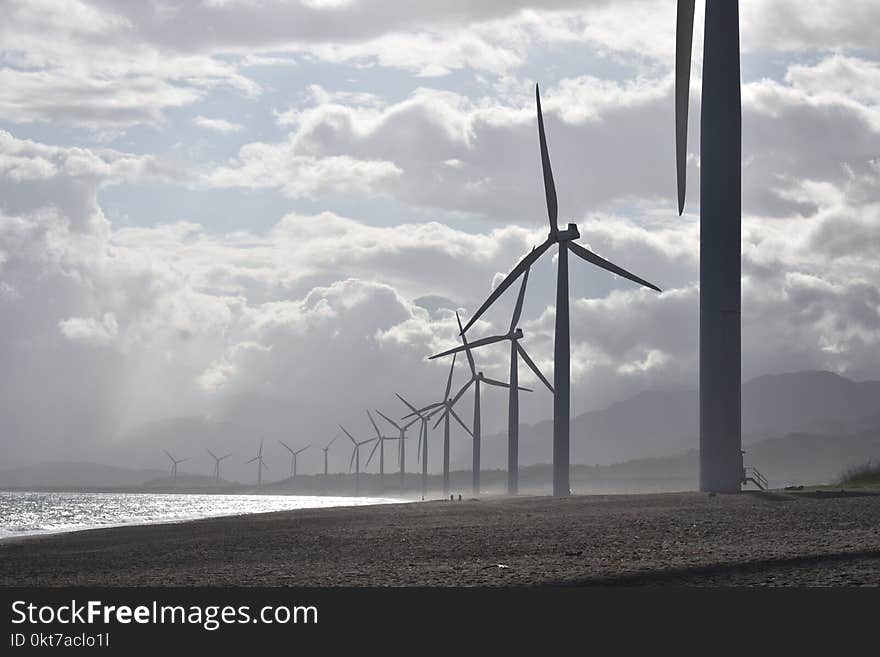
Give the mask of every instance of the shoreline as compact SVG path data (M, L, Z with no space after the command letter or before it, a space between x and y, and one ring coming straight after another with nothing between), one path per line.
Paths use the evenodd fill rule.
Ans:
M464 499L308 509L205 518L181 522L91 529L0 543L0 586L498 586L565 585L786 585L809 586L861 585L880 586L880 494L873 492L773 492L709 496L701 493Z
M0 535L0 546L14 542L29 541L41 538L95 531L144 526L181 524L206 520L228 518L236 518L244 516L279 513L288 513L293 511L310 509L348 508L378 505L411 503L415 500L387 498L377 498L364 496L363 498L349 498L368 500L362 503L349 503L334 505L303 506L290 509L278 509L234 512L225 510L215 514L192 514L183 516L162 518L141 521L136 519L129 521L104 523L90 526L67 527L33 531L28 533L11 533L5 536ZM319 496L289 494L285 496L301 498L321 497L340 498L345 496L333 495ZM51 491L57 493L84 494L78 491ZM120 494L130 495L151 494L149 493L105 493L113 495ZM23 493L38 493L47 492L37 490L27 491L13 491ZM202 493L177 493L183 495L202 495ZM251 494L239 494L231 493L227 495L245 496Z

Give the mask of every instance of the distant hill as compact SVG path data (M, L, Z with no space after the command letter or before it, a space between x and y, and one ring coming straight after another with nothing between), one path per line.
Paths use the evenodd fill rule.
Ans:
M751 445L744 456L744 464L757 467L769 481L771 487L783 487L788 485L833 484L848 467L878 460L880 456L880 429L848 435L829 435L798 433L763 440ZM699 476L699 455L697 449L683 453L660 458L632 460L599 468L599 479L606 488L620 489L630 482L635 487L641 482L670 482L669 489L680 488L697 489Z
M255 455L260 439L265 438L265 454L270 470L264 475L267 480L280 479L289 472L289 457L277 440L303 445L316 441L295 421L284 424L279 401L247 402L242 400L235 406L249 409L226 415L237 421L192 417L172 418L148 423L121 437L108 455L108 462L145 468L165 467L167 460L160 450L167 449L177 457L191 459L181 465L181 472L209 475L214 465L206 450L233 454L222 465L223 478L248 484L255 480L255 470L245 462ZM880 381L856 382L831 372L807 371L787 374L762 376L745 383L742 388L744 445L749 445L767 438L801 432L819 435L843 435L880 427ZM573 417L571 425L571 463L606 465L630 460L677 455L698 447L699 406L697 390L649 390L623 401ZM550 462L552 455L552 421L546 420L520 428L521 466ZM484 435L482 461L485 468L507 468L507 432ZM460 468L470 462L470 441L456 435L451 444L453 464ZM320 450L315 446L300 458L301 473L318 472L322 466ZM347 468L350 449L338 442L330 454L331 471ZM268 415L267 424L278 424L290 429L273 430L252 425L249 418ZM462 399L461 417L470 418L470 398ZM431 434L431 450L439 449L439 430ZM440 460L433 453L430 462L433 471Z
M798 433L825 435L849 434L880 427L880 381L856 382L831 372L807 371L787 374L761 376L742 385L743 441L746 446L770 437ZM698 393L694 390L647 391L603 409L584 413L573 418L571 424L571 463L608 464L637 459L668 456L698 448L699 422ZM521 464L549 462L552 440L552 421L546 420L533 425L520 425ZM506 433L484 436L484 461L498 466L506 463Z
M73 488L136 487L151 479L167 476L167 472L149 469L134 469L87 462L48 462L0 471L0 487L7 488L42 487L56 488L69 487Z

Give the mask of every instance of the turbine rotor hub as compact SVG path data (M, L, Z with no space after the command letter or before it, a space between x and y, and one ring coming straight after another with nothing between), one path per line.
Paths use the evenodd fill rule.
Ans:
M558 231L554 234L550 235L558 242L577 240L580 236L580 234L576 223L569 223L567 229L562 231Z

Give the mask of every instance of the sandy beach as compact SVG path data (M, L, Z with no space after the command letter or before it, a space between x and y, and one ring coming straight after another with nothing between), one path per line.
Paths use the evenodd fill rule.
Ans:
M880 586L880 494L872 492L805 491L710 496L698 493L599 496L499 498L292 511L201 520L174 524L120 527L0 542L0 586L209 586L392 586L633 585Z

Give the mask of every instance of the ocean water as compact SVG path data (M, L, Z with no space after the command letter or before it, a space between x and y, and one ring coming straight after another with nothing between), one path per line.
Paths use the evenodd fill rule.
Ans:
M230 495L118 493L18 492L0 492L0 539L123 525L165 523L202 518L307 508L366 505L395 502L400 500L384 498L275 495Z

